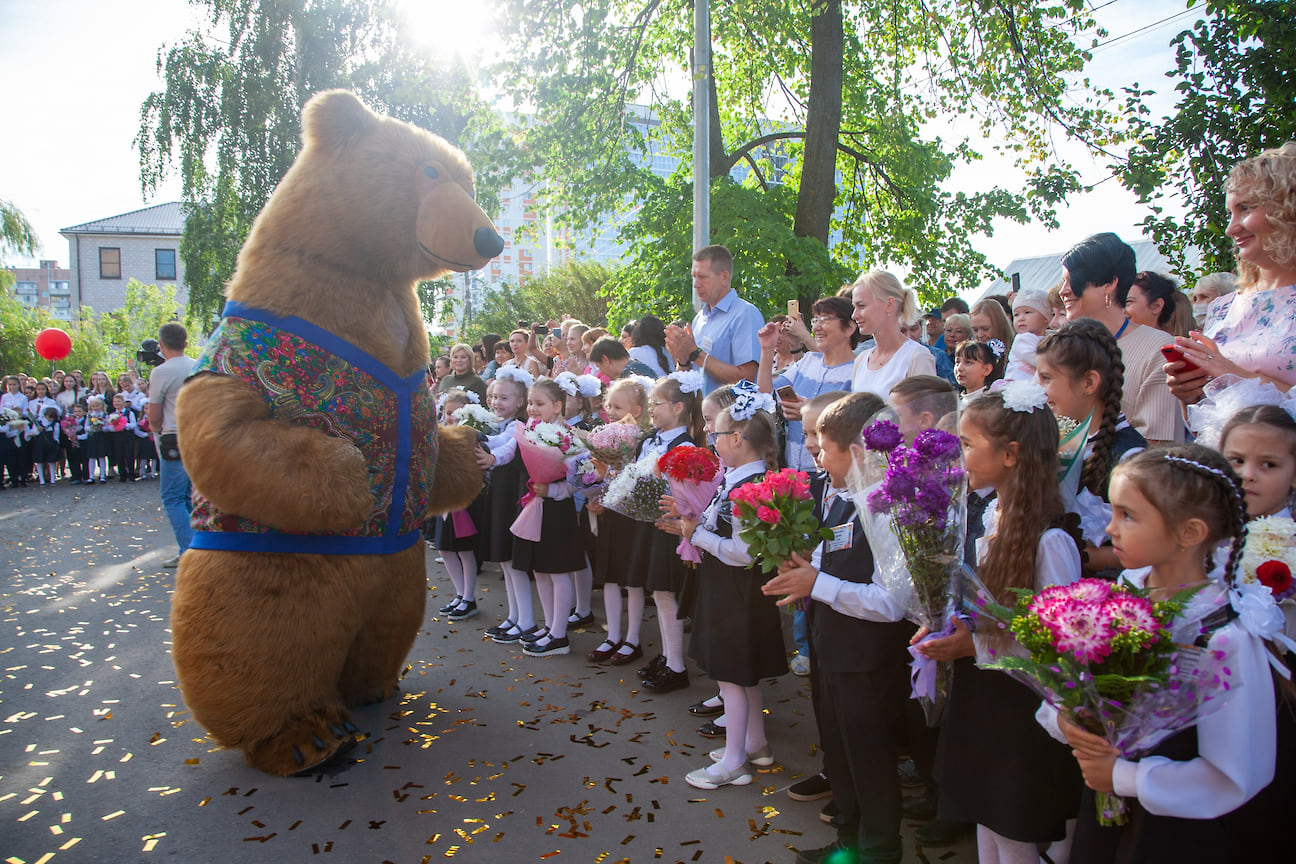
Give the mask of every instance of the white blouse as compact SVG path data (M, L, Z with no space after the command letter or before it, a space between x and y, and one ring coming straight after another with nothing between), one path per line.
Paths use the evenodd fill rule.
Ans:
M704 510L699 524L689 539L695 547L710 554L728 566L748 568L753 562L748 550L748 544L739 537L736 517L729 517L733 525L732 536L725 539L714 533L717 527L721 502L717 498ZM724 481L725 495L744 480L767 470L764 461L754 461L726 470Z

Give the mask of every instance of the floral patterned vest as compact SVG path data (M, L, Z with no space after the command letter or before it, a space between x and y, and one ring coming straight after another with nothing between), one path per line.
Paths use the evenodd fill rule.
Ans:
M391 554L416 544L428 499L436 448L436 429L433 406L425 385L425 368L404 379L353 344L300 318L284 317L232 302L226 304L223 319L196 362L192 375L215 373L239 379L262 395L273 419L316 428L327 435L348 440L362 452L369 466L373 507L363 527L336 534L304 534L283 532L234 514L220 511L195 488L192 548L301 554Z

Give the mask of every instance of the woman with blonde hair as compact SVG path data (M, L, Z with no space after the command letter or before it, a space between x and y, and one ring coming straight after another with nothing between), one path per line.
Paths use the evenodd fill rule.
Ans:
M1238 290L1211 302L1202 331L1176 341L1186 360L1167 363L1165 369L1172 393L1187 405L1201 400L1205 383L1224 375L1262 379L1287 392L1296 382L1296 142L1289 142L1278 148L1267 150L1234 166L1226 185L1226 204L1230 218L1226 233L1234 244L1238 275Z
M852 392L872 392L885 399L891 388L906 377L922 374L935 375L934 357L919 343L908 339L902 328L911 326L920 319L915 292L905 288L895 276L885 271L874 270L862 274L856 281L852 290L853 318L862 334L872 335L875 346L862 352L856 358L852 380Z
M984 298L971 309L970 318L973 339L988 344L997 339L1002 345L1002 351L995 356L1005 356L1012 346L1015 334L1012 322L1000 303L992 298Z

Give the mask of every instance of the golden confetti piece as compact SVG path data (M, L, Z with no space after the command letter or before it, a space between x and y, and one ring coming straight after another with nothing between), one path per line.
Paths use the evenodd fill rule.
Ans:
M184 764L189 765L198 765L200 762L199 758L188 758L184 760Z
M210 796L208 796L201 801L198 806L203 807L205 806L212 800Z
M119 810L101 817L102 821L108 821L122 815L126 812L122 810Z
M118 762L124 763L130 761L134 754L127 752ZM194 760L195 762L198 760Z
M561 854L561 850L555 850L555 851L543 854L540 857L541 860L547 859Z
M803 832L785 829L777 828L773 828L771 832L795 836L803 836Z
M65 851L71 848L81 841L82 838L74 837L69 840L59 847L60 851Z
M684 841L680 843L680 846L685 846L696 845L700 844L701 840L695 839L694 840Z

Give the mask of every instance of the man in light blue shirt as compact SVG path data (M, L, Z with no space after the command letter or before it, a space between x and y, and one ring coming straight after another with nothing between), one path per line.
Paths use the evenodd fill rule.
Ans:
M745 379L755 381L760 355L760 347L757 333L764 323L763 317L754 305L740 298L731 286L732 256L726 247L712 244L694 253L692 268L693 287L703 306L696 314L690 327L681 328L673 325L666 330L667 349L681 367L699 369L704 375L704 392L708 394L719 387Z

